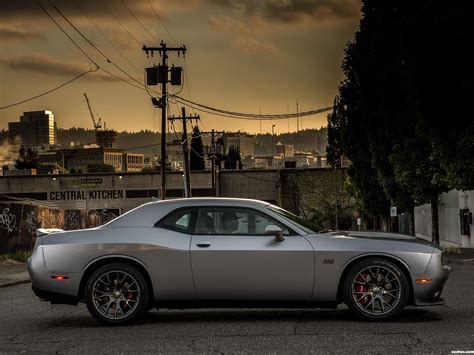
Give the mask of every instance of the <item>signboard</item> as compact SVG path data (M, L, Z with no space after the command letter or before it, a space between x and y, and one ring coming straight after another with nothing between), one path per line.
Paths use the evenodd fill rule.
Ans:
M397 215L397 207L390 207L390 216L393 217L397 217L398 213Z
M101 178L80 178L82 179L77 179L72 181L71 184L79 186L82 188L93 188L97 186L98 184L102 184L102 182L103 182Z
M348 168L350 165L350 161L346 156L342 155L340 157L341 168Z
M357 225L360 226L361 224L361 218L357 218Z
M64 200L66 201L92 199L90 200L101 199L124 199L124 190L90 190L86 191L82 190L71 190L69 191L49 191L48 196L49 200L54 201L60 201Z

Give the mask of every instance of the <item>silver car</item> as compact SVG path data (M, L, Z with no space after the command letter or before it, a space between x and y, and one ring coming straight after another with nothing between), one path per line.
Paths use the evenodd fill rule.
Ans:
M276 206L257 200L223 198L191 198L147 203L122 215L101 227L77 231L39 230L33 255L27 262L34 292L39 299L73 305L84 301L91 315L99 321L108 324L122 324L134 321L151 308L242 307L310 307L315 308L334 307L343 302L357 315L367 320L383 320L396 318L407 305L439 305L445 302L440 296L450 269L442 264L442 249L434 244L408 235L367 232L340 232L318 233L309 222Z

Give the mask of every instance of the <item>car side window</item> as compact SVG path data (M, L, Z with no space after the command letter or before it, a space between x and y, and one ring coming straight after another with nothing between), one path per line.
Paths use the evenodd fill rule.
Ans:
M155 224L155 227L157 227L187 234L191 234L193 225L193 216L195 216L196 211L193 209L182 208L174 211L170 213Z
M290 235L290 230L285 226L271 217L261 212L251 209L227 207L204 207L199 209L196 223L195 234L200 235L246 235L265 236L265 228L269 225L276 225L282 229L283 235Z

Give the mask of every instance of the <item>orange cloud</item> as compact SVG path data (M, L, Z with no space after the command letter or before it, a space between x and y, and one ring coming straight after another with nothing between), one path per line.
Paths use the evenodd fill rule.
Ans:
M275 54L279 52L276 46L269 42L260 42L254 38L248 37L240 37L235 39L232 43L232 47L236 48L245 53L250 53L257 54L262 53L271 54Z
M27 71L50 75L72 77L80 74L90 69L88 65L79 62L65 63L59 61L45 54L38 53L34 53L30 55L19 55L14 57L4 58L0 58L0 64L7 66L16 71ZM101 72L96 72L84 77L87 79L97 81L106 81L113 82L119 80Z

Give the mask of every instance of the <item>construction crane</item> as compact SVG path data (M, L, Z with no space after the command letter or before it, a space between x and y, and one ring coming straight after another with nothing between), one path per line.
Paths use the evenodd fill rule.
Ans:
M102 127L101 124L101 119L98 115L97 118L97 122L94 115L88 98L86 93L84 93L84 97L85 97L88 108L93 122L94 128L96 130L100 129Z

